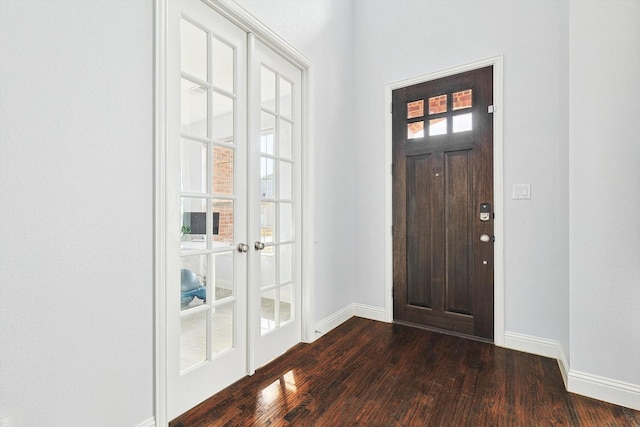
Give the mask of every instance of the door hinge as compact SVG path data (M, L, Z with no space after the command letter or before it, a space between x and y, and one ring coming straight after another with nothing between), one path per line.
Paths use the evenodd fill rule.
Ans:
M493 105L489 105L488 108L488 112L489 114L493 114L495 110Z
M390 106L390 113L393 114L393 104L391 101Z
M392 163L390 168L390 172L393 177L394 174L394 164Z

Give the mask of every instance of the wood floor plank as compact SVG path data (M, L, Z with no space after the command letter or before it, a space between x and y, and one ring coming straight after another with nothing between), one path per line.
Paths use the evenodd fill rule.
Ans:
M640 427L640 412L566 392L556 361L487 344L400 325L378 322L354 317L311 344L298 344L284 355L259 370L252 376L242 379L171 422L170 427L256 426L490 426L597 426Z

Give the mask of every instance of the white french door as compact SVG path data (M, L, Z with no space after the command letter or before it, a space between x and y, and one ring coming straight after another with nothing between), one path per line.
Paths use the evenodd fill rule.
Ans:
M247 186L246 171L247 153L246 34L200 1L168 1L167 81L167 184L166 229L167 411L170 420L246 374L247 368L247 253L238 251L237 245L247 241Z
M167 116L165 238L167 418L172 419L281 354L301 340L301 71L199 0L171 0L167 4L166 112Z
M250 177L251 187L250 210L250 235L255 241L253 247L259 253L251 259L251 315L253 343L252 365L258 368L301 341L301 162L301 71L258 40L254 42L250 66L253 91L250 95L251 157Z

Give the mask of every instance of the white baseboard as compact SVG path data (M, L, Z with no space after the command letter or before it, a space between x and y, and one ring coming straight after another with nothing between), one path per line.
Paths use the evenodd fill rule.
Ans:
M569 369L569 363L563 349L558 341L510 332L505 332L505 347L516 350L556 359L567 391L637 410L640 410L640 386Z
M361 304L353 304L354 314L356 316L368 319L377 321L386 322L386 313L384 307L378 307Z
M351 304L323 319L316 323L315 327L316 337L319 335L323 335L335 328L349 319L353 316L353 304Z
M315 326L316 336L317 337L325 334L354 316L356 316L378 321L385 321L385 309L381 307L370 306L362 304L352 303L333 314L317 322Z
M505 347L511 349L547 357L557 359L558 357L558 348L560 347L558 341L547 339L511 332L505 332L505 340L504 338Z
M568 391L574 393L638 410L640 410L640 386L595 375L574 370L570 370L568 374Z
M134 427L154 427L156 426L155 419L156 418L152 417L139 423Z

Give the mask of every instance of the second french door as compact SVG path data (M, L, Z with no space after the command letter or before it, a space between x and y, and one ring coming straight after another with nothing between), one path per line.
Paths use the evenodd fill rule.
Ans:
M281 354L301 340L301 81L301 71L275 52L198 0L176 0L168 2L167 79L167 111L165 237L167 418L172 419Z

